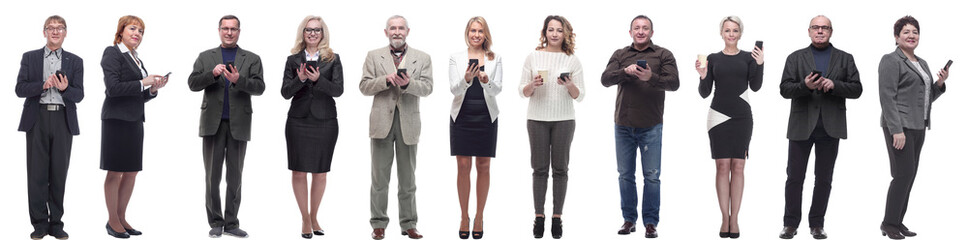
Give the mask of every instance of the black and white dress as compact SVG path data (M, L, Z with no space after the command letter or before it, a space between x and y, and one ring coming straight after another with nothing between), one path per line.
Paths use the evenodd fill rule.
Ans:
M758 91L762 84L763 72L763 66L756 63L750 52L742 51L735 55L727 55L721 52L708 55L707 74L706 78L700 80L699 93L704 98L708 97L715 85L715 92L709 111L707 126L710 141L711 155L712 159L733 158L740 158L744 159L748 156L749 144L751 139L753 123L752 114L748 94L749 90Z

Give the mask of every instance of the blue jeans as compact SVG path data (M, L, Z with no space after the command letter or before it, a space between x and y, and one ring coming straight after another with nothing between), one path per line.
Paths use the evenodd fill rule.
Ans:
M662 134L662 123L649 128L637 128L615 125L615 134L618 177L621 197L621 206L624 220L635 223L637 219L637 197L635 177L636 163L636 149L641 152L642 169L644 180L642 203L642 212L643 224L649 224L658 225L660 200L660 181Z

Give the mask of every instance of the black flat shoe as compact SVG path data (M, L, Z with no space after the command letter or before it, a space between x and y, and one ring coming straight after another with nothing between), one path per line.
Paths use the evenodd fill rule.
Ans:
M125 232L132 236L135 236L142 235L142 232L134 229L131 229L125 228Z
M113 230L109 224L106 224L106 228L108 235L112 236L112 237L125 239L130 238L130 235L126 232L118 232Z
M533 234L534 238L539 239L543 237L544 232L544 228L545 218L543 217L535 217L535 219L533 225Z
M314 230L313 233L314 235L318 235L321 236L325 235L324 231L322 230Z
M313 233L302 233L301 236L302 238L307 239L311 239L313 237Z
M552 220L551 229L552 237L555 239L560 239L562 236L563 231L562 226L562 222L560 217L553 217Z
M727 233L729 234L729 238L734 239L738 238L740 237L740 233L738 232L734 233Z
M727 232L719 232L719 237L722 238L727 238L729 237L729 233Z

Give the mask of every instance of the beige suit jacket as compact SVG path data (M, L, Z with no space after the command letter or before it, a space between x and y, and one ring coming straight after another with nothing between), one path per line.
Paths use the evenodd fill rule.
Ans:
M364 96L374 96L370 116L369 136L373 139L382 139L387 137L391 128L395 109L400 109L400 125L405 144L414 145L418 143L421 126L419 103L419 97L425 97L432 93L433 83L431 58L428 54L408 46L404 59L400 64L400 68L405 68L410 78L410 83L404 88L388 85L385 77L389 74L396 74L397 68L394 64L390 50L388 46L368 52L362 71L362 77L359 87Z

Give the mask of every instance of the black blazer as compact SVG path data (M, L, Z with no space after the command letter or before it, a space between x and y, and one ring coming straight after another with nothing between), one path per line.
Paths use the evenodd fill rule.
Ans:
M144 103L156 97L150 94L150 89L146 89L142 90L140 81L144 78L141 73L141 70L145 69L142 61L142 68L139 69L133 59L128 54L123 54L117 46L108 46L104 51L101 62L104 78L106 96L102 108L101 120L114 119L129 121L137 121L141 122L145 121Z
M18 130L26 132L32 129L36 122L39 114L39 99L43 91L43 84L47 80L43 78L43 72L44 48L30 51L23 54L21 62L21 67L18 75L16 87L16 93L18 97L25 98L23 110L20 123ZM80 102L84 97L83 88L83 60L79 57L67 51L62 51L61 62L61 69L67 77L69 85L61 94L66 107L65 111L67 118L68 127L72 135L79 135L79 132L76 109L76 103Z
M816 68L813 53L809 46L791 53L786 60L780 84L780 92L783 97L791 100L791 104L787 135L787 139L798 141L808 139L816 127L818 121L822 117L823 125L828 135L835 138L847 139L847 131L845 98L855 99L861 96L863 89L852 55L832 46L831 58L826 73L823 77L833 80L834 88L827 93L820 90L810 90L804 82L804 78L810 74Z
M291 105L288 116L292 118L305 118L311 114L315 119L332 119L337 117L336 105L333 98L341 96L344 90L343 85L343 75L341 62L338 54L334 55L333 59L327 62L323 61L318 61L320 75L317 82L313 82L309 80L302 82L298 79L297 68L302 64L306 62L304 52L301 51L288 57L284 73L283 83L281 90L282 96L286 99L292 98Z

